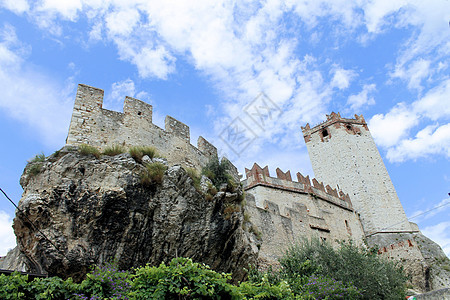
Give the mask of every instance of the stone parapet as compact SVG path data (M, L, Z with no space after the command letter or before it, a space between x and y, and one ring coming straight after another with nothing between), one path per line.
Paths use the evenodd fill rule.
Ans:
M256 162L251 169L245 169L246 179L242 182L245 190L248 190L258 185L287 191L312 195L313 197L317 197L334 205L336 205L342 208L353 211L352 204L349 195L332 188L328 185L324 186L323 182L318 182L314 177L312 180L312 185L309 176L304 177L299 171L297 174L298 181L293 181L291 177L290 171L284 172L280 168L276 168L277 178L270 177L268 166L261 168Z
M153 107L143 101L129 97L124 99L123 113L109 110L103 108L103 102L104 90L81 84L78 87L73 112L66 144L71 145L87 144L102 149L114 145L121 145L126 147L137 146L153 146L158 152L166 157L170 163L178 163L191 168L201 169L209 160L218 158L217 149L203 137L199 137L197 147L190 144L190 130L188 126L168 115L165 120L165 130L152 123Z

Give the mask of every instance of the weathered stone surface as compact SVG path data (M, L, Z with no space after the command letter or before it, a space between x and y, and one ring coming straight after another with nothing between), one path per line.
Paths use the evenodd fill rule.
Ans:
M41 173L35 176L29 175L26 168L21 179L24 192L19 205L22 213L17 212L13 227L17 238L18 248L14 255L25 255L27 270L38 272L42 270L52 275L81 279L92 264L99 264L114 260L123 269L149 264L156 265L177 256L189 257L207 264L217 271L232 272L236 281L245 277L244 268L256 261L257 248L252 246L250 234L242 229L243 212L235 212L225 218L223 212L226 202L238 202L238 194L218 193L209 201L194 188L192 180L181 166L172 166L166 170L161 184L141 185L140 175L147 170L142 164L138 163L127 153L113 157L105 156L98 159L91 155L84 156L75 151L63 149L58 156L54 155L42 163ZM26 222L25 215L57 246L58 251Z

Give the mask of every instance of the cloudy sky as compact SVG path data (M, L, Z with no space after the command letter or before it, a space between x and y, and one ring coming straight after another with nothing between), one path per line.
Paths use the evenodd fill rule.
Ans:
M71 0L0 0L0 128L2 147L0 158L0 185L17 204L22 191L18 182L27 160L43 151L47 156L64 145L77 86L80 82L105 90L104 107L120 111L126 94L154 105L154 123L162 127L165 115L170 115L190 126L192 144L200 134L211 141L243 171L255 162L268 166L273 175L276 168L313 175L300 127L308 123L314 125L324 120L326 114L336 110L346 117L363 113L384 160L408 217L419 216L413 219L424 233L439 243L450 256L450 170L450 1L361 0L231 1ZM3 197L0 204L0 256L15 244L11 226L15 208ZM251 118L251 108L262 99L271 104L271 117L261 124ZM227 128L243 128L247 142L238 145L227 139Z

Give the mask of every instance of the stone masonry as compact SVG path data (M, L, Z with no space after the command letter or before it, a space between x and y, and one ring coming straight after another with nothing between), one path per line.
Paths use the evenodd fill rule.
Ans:
M366 235L371 235L381 232L387 233L396 232L414 232L408 220L380 155L363 117L356 115L354 119L341 118L340 114L333 113L328 115L326 121L312 128L307 124L302 130L311 161L314 173L317 178L341 190L349 193L356 211L361 214L361 219Z
M309 177L304 177L301 173L297 173L297 181L292 181L290 171L284 172L279 169L275 170L278 178L270 177L268 167L262 168L256 162L251 170L246 169L246 178L242 183L246 192L247 208L252 221L259 229L262 235L262 241L259 255L263 260L272 261L277 259L289 245L304 238L309 238L313 237L328 241L336 246L337 241L351 240L358 245L362 245L364 234L359 217L353 209L349 196L341 192L340 194L327 185L326 187L313 178L311 185Z
M190 131L188 126L170 116L166 117L164 130L152 123L152 106L140 100L129 97L124 99L123 113L112 111L102 108L104 91L100 89L81 84L78 87L66 145L76 145L87 144L102 149L114 145L121 145L126 147L135 146L150 146L155 147L157 151L165 156L170 163L175 163L200 170L210 159L217 159L217 149L203 137L199 137L196 148L190 144Z

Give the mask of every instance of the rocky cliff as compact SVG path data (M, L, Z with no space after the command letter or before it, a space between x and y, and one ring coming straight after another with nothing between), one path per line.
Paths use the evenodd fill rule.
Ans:
M235 280L245 278L244 268L256 261L258 251L253 235L243 229L243 207L240 202L242 191L240 187L222 186L216 195L206 196L182 167L177 165L168 167L161 178L142 178L149 173L147 167L127 153L111 156L82 155L74 148L66 147L40 162L28 164L20 180L24 191L13 225L17 240L18 247L8 255L3 264L13 263L28 271L42 272L63 277L72 277L76 280L80 280L92 265L114 261L123 269L149 264L155 265L177 256L190 257L197 261L206 263L217 271L232 272ZM46 239L28 222L27 217L51 242Z

